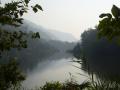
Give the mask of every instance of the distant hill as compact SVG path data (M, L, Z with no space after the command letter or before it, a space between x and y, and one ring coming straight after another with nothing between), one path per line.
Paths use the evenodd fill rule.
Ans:
M58 31L57 30L53 30L47 29L39 25L37 25L27 20L24 20L22 25L19 27L17 27L17 28L6 25L4 25L6 26L2 28L8 29L9 27L9 30L15 30L13 29L21 30L27 32L31 31L35 32L39 32L42 39L47 40L56 40L70 42L74 42L77 40L71 35L73 34ZM1 24L0 26L2 27Z
M49 40L56 40L70 42L75 42L76 40L72 35L68 33L62 32L56 30L52 30L41 27L43 26L37 25L27 20L24 20L23 24L24 23L21 27L18 28L21 29L22 29L26 31L26 30L31 31L39 32L41 36L42 39Z
M57 39L53 38L53 40L58 40L65 42L75 42L76 40L72 35L72 34L58 31L54 30L49 30L47 31L55 36L53 37L57 37L55 38Z

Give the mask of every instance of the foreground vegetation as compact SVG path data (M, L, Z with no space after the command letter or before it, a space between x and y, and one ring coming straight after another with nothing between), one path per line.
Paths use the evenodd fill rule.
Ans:
M120 90L120 84L116 83L117 82L103 81L95 81L97 82L93 81L88 81L84 82L81 84L70 82L65 83L55 82L46 83L44 86L39 88L39 90Z
M115 82L111 81L107 80L109 81L103 80L102 80L93 75L89 75L89 79L87 81L83 81L85 82L78 84L80 83L76 83L78 82L73 79L75 78L70 77L70 79L62 83L58 81L46 82L46 84L40 87L35 88L31 89L24 88L20 87L16 89L17 88L13 89L13 88L10 90L120 90L120 83Z

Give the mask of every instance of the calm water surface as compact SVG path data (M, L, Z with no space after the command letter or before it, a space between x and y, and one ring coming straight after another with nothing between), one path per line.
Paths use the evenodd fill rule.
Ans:
M75 65L80 66L79 64L71 62L69 61L72 61L72 58L66 58L68 59L63 58L65 59L53 60L46 60L38 63L38 64L33 70L28 72L27 74L27 78L26 81L23 82L24 87L30 88L42 86L41 85L45 84L45 82L52 81L60 81L62 82L70 78L70 74L68 73L70 73L74 76L75 80L77 80L79 83L84 81L85 79L86 81L86 77L84 76L79 75L78 73L85 74L83 71L73 66Z

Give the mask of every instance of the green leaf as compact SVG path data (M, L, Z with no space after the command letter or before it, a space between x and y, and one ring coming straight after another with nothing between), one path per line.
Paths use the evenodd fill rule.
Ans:
M19 12L20 16L23 16L24 11L21 11Z
M111 10L112 13L115 18L118 18L120 15L120 9L116 6L114 4Z
M36 38L40 38L39 32L36 32Z
M30 0L24 0L26 4L28 4Z
M42 7L39 5L37 3L35 7L42 11L43 11Z
M107 16L110 20L112 17L113 16L109 13L106 14L104 13L99 16L101 18L106 17Z
M38 11L36 7L33 7L33 11L36 13Z
M18 14L16 13L14 14L15 18L18 18Z

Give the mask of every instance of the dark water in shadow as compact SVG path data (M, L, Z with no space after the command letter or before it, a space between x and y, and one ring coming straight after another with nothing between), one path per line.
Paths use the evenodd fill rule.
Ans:
M119 72L120 64L120 44L117 43L118 38L117 37L110 41L109 41L105 38L98 38L97 30L95 29L87 31L85 31L81 36L81 42L80 46L81 52L80 56L82 60L82 67L85 71L90 73L92 74L96 74L100 79L113 81L118 82L120 83L120 70Z

